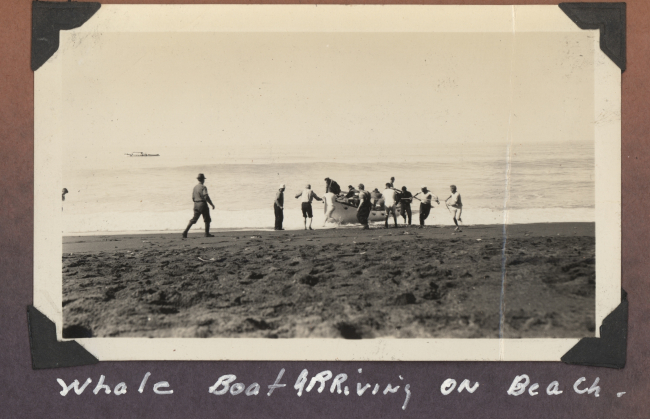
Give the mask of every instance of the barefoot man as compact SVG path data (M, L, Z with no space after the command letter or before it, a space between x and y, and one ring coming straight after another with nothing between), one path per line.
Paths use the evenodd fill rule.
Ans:
M194 216L190 221L182 235L183 238L187 238L187 235L192 225L196 223L202 214L205 224L205 237L215 237L209 233L211 219L208 203L214 211L215 208L208 194L207 188L204 184L205 178L204 174L200 173L197 177L199 183L193 188L192 198L194 202Z
M334 223L337 221L331 217L331 216L335 208L336 195L331 191L326 192L323 198L325 204L324 207L325 219L323 225L324 228L328 221Z
M445 201L452 214L454 222L456 226L455 231L462 231L458 223L460 221L462 224L461 214L462 216L462 203L461 196L457 189L455 185L450 185L451 194Z
M386 189L381 193L384 198L385 216L385 228L388 228L388 221L391 214L392 214L394 220L395 228L398 228L397 222L396 207L397 201L396 203L397 193L393 188L391 183L386 183Z
M309 230L313 230L312 225L313 212L311 203L314 198L319 201L323 201L311 190L311 185L307 184L304 190L298 193L295 197L296 199L302 197L302 203L301 207L304 220L304 226L307 231L307 218L309 218Z
M371 204L370 193L364 190L364 184L358 184L359 198L360 201L357 210L357 219L359 223L363 225L363 229L369 229L368 218L370 214L371 208Z
M420 205L420 228L424 228L424 222L429 215L432 205L432 200L434 200L439 204L438 198L430 192L426 186L421 186L421 192L416 193L415 197L421 195L422 197Z

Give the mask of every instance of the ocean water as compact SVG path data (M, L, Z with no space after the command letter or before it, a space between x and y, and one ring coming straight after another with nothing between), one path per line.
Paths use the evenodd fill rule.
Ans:
M279 184L285 183L285 229L302 228L300 201L294 197L308 182L317 194L322 195L325 189L324 178L329 177L337 181L344 190L351 184L364 183L367 190L380 189L394 175L398 187L405 186L415 194L423 184L442 200L449 196L449 185L456 184L462 196L464 225L504 223L506 208L508 223L579 221L594 222L594 144L548 144L531 145L448 146L422 153L417 150L403 151L397 145L394 158L389 150L322 159L322 154L306 156L299 151L278 156L243 150L240 155L215 156L208 153L178 149L143 150L152 153L161 153L160 157L133 158L110 149L95 156L88 153L64 159L63 184L70 192L63 204L64 234L163 231L182 231L192 215L191 193L199 172L205 173L207 189L217 209L212 211L212 229L272 229L274 221L273 203ZM426 224L452 225L452 219L443 204L433 209ZM314 227L323 223L323 204L314 202ZM204 228L201 219L193 230Z

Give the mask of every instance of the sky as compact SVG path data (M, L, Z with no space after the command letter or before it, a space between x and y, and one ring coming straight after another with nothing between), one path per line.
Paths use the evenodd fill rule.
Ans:
M351 161L360 158L381 161L412 158L435 159L438 153L454 153L484 146L531 145L543 143L594 142L593 41L590 30L567 33L326 33L101 33L74 41L64 54L63 110L66 159L75 164L91 161L100 165L126 152L139 151L164 154L179 164L200 161L214 162Z

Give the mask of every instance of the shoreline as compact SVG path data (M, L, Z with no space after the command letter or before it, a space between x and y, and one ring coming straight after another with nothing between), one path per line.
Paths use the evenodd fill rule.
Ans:
M104 234L108 235L173 233L184 230L192 214L189 210L170 211L160 213L143 211L135 213L101 212L92 213L73 211L66 207L63 216L64 236ZM595 208L538 208L536 209L508 209L507 214L508 225L568 222L595 222ZM251 209L239 211L218 210L211 210L212 221L211 226L212 231L268 230L272 232L274 225L274 212L267 209ZM469 226L503 225L506 214L503 210L472 208L463 209L463 220ZM298 203L290 202L285 206L283 227L287 230L303 230L303 219L300 208L290 206ZM425 225L454 226L451 214L443 205L433 207ZM324 207L318 203L313 206L313 225L320 230L324 222ZM325 228L353 228L359 225L355 220L350 224L328 223ZM414 224L419 224L419 204L412 207ZM203 229L203 221L199 220L192 230ZM403 217L398 217L399 224L404 225Z
M123 237L149 235L172 235L181 234L184 229L180 228L177 230L151 230L129 231L111 231L77 232L63 233L64 244L66 238L103 236L118 236ZM526 226L575 225L584 225L596 224L592 221L582 222L566 221L568 222L548 222L526 223L510 223L506 225L508 229ZM250 228L211 228L211 234L246 232L254 233L259 232L267 233L276 231L272 227L266 228L260 228L252 227ZM358 229L362 228L357 224L350 224L348 225L331 226L325 227L313 225L314 231L324 231L337 230L344 231ZM493 227L503 228L504 224L478 224L476 225L462 226L462 229L490 228ZM401 217L398 221L398 228L404 228L417 229L418 226L414 218L414 223L410 226L401 223ZM432 228L445 229L454 228L454 225L443 225L426 225L425 229ZM194 236L201 235L202 227L195 227L190 231L189 236ZM379 223L370 223L371 229L383 229L383 224ZM304 229L285 229L284 232L296 232L305 231ZM389 222L391 230L393 227L392 218Z
M63 329L65 338L133 336L160 337L370 338L379 337L410 338L498 338L503 256L507 270L504 300L504 338L574 338L594 335L595 295L595 222L508 225L505 250L502 225L472 226L455 235L451 227L402 228L353 228L304 231L214 231L215 237L207 238L192 232L186 240L175 234L72 236L63 239Z

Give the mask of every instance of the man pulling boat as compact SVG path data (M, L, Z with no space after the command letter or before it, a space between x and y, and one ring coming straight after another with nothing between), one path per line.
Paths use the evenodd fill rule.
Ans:
M393 188L391 183L386 183L386 189L381 193L384 199L385 217L385 228L388 228L388 221L391 214L392 214L394 221L395 228L397 228L397 222L396 207L398 202L398 194L394 188Z
M451 194L445 201L445 203L452 214L453 220L456 226L455 231L461 232L462 230L460 229L459 222L463 223L461 218L462 212L462 202L460 193L457 191L457 187L454 185L450 185Z
M336 208L336 197L335 193L330 190L325 193L323 198L324 202L324 209L325 219L323 223L323 227L325 227L328 221L335 223L336 221L332 216L332 214Z
M412 221L411 204L415 198L420 202L420 228L425 227L425 221L430 215L433 202L440 204L439 198L423 185L420 192L413 194L404 185L399 189L394 187L394 176L387 182L383 191L372 196L370 192L365 190L365 186L360 183L357 189L350 185L347 194L336 194L339 184L327 177L325 181L326 191L324 197L320 197L311 189L311 185L306 185L304 190L295 195L296 199L302 197L301 208L304 219L304 228L312 231L313 211L311 207L313 199L324 202L324 228L328 223L345 224L353 222L353 216L365 229L369 229L369 221L384 221L384 226L388 229L389 219L392 214L395 227L398 227L397 219L398 211L405 224L411 225ZM445 201L456 225L456 231L461 232L462 201L455 185L451 185L452 193ZM281 187L277 193L274 205L276 209L276 229L281 229L283 204L282 192L285 189ZM377 195L381 197L381 210L373 205ZM307 218L311 219L307 225Z
M357 219L359 223L363 225L363 229L369 229L368 220L369 215L371 210L371 204L370 193L364 190L365 188L363 184L358 184L359 198L359 205L357 209Z
M401 205L400 206L400 214L404 220L405 223L407 223L407 217L408 219L408 225L410 226L412 221L412 217L411 204L413 200L413 196L411 192L408 191L406 186L403 186L400 201Z
M427 186L421 186L421 192L416 193L414 196L417 199L421 201L420 206L420 227L418 228L423 228L425 224L424 222L429 216L432 205L432 200L435 200L440 205L439 199L428 190ZM422 199L416 197L421 194Z
M315 199L319 201L323 200L315 194L311 189L311 185L307 184L304 190L295 195L296 200L302 196L301 208L304 220L304 229L313 230L312 225L313 214L312 207L312 200ZM309 218L309 227L307 227L307 218Z

